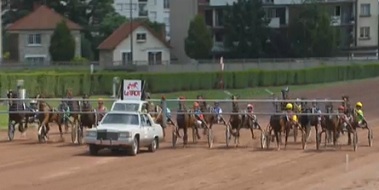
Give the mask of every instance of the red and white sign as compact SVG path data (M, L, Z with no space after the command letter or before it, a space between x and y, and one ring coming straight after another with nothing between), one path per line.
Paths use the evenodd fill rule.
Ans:
M124 80L123 85L123 99L126 100L141 100L142 94L142 81L140 80Z

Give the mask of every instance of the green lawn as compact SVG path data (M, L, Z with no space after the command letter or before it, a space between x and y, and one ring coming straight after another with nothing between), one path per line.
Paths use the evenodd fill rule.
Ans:
M188 99L195 99L197 95L201 94L208 99L226 99L231 97L223 90L201 90L197 91L187 91L171 93L161 94L152 94L152 99L160 99L163 95L169 99L175 99L180 96L184 96ZM269 94L264 89L268 89L273 92L278 96L280 96L280 91L283 87L264 87L244 89L228 90L230 93L238 95L242 98L252 98L265 97L269 97ZM339 84L346 83L346 81L341 82L322 84L317 84L298 86L289 86L291 92L296 91L332 86ZM8 114L0 114L0 128L6 128L8 121ZM56 108L59 105L60 101L51 101L47 103ZM106 96L93 96L89 99L95 99L101 98L106 99L111 99ZM112 101L104 101L109 110L112 104ZM0 105L0 111L6 111L8 106ZM174 107L176 103L172 102L167 104L170 107ZM358 82L362 80L355 80L353 81L347 81L350 83ZM93 107L97 105L96 100L92 102Z

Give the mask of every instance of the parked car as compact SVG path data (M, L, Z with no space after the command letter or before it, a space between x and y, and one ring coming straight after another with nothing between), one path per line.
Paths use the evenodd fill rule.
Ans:
M99 150L107 148L116 151L126 149L130 155L134 156L137 155L141 147L148 147L149 152L155 152L159 148L159 144L163 139L163 131L161 126L155 123L149 114L145 113L137 112L115 111L109 111L104 117L97 128L94 128L87 130L84 140L89 147L89 151L91 155L97 155Z
M111 111L122 111L137 112L141 112L148 108L148 103L147 101L137 100L118 100L114 102L111 108Z

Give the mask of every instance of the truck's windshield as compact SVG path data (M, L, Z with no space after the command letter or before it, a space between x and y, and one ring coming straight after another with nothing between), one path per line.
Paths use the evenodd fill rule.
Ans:
M112 111L128 111L135 112L140 110L138 110L139 108L139 104L137 103L123 103L119 102L121 103L115 103L113 107L112 106Z
M104 118L103 117L102 124L124 124L135 125L139 125L139 121L138 116L137 114L112 113L108 113Z

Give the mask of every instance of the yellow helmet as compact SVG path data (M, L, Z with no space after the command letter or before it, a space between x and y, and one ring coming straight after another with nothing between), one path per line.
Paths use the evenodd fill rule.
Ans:
M286 105L286 109L293 109L293 105L291 103L287 103Z
M363 104L361 102L357 102L356 105L356 107L363 107Z

